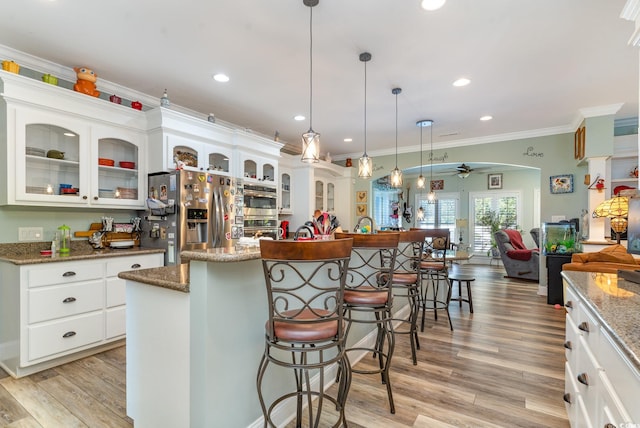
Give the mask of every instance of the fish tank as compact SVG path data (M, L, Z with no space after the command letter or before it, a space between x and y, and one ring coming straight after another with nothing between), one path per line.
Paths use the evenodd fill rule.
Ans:
M541 229L541 242L542 250L545 255L550 254L571 254L576 252L580 252L579 247L579 243L577 237L577 231L574 223L570 222L564 222L560 223L543 223Z

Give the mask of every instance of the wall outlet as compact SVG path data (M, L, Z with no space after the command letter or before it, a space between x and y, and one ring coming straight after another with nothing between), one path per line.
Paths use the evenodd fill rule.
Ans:
M18 227L18 235L19 233L18 240L20 242L25 242L44 241L43 227Z

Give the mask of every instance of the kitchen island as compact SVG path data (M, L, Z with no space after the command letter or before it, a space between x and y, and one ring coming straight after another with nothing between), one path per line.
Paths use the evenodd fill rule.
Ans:
M163 426L188 427L263 427L263 419L256 388L257 369L264 350L264 326L268 318L265 285L259 250L255 248L241 250L219 249L181 252L181 258L189 261L189 265L135 271L119 274L126 280L128 313L127 320L127 413L140 428ZM292 381L291 371L272 365L264 381L267 401L289 388ZM348 342L374 342L375 330L353 328ZM295 414L295 406L285 404L277 410L276 420L284 422Z
M634 426L640 422L640 409L637 405L640 392L640 284L626 280L615 274L573 271L563 271L562 275L565 284L566 330L565 402L568 416L573 426Z

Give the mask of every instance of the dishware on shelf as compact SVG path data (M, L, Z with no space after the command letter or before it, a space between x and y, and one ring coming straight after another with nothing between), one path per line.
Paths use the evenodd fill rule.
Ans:
M120 160L119 165L122 168L131 169L135 169L135 162L127 161L121 161Z
M115 161L113 159L103 158L98 158L98 164L102 166L113 166L115 165Z
M40 148L32 147L27 146L25 151L27 156L28 155L35 156L44 157L46 156L46 152L45 150Z

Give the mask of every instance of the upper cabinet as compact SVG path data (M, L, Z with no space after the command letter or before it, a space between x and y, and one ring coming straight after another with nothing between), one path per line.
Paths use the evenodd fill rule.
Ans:
M232 130L211 122L168 109L160 107L147 112L150 148L147 156L150 172L166 171L180 168L189 170L210 171L222 175L235 176L236 172L233 167Z
M4 95L1 105L2 111L1 115L6 129L6 138L2 153L2 161L6 175L6 185L1 190L1 204L49 206L73 206L138 209L144 206L143 188L147 173L145 157L141 155L147 150L143 116L141 112L19 76L3 76Z
M618 186L626 186L638 188L638 134L620 136L614 137L614 153L611 162L611 178L612 188L614 189Z
M264 184L278 187L279 173L278 167L280 158L280 151L282 144L257 135L247 131L235 130L233 141L235 151L234 156L236 160L237 176L242 177L245 183Z

